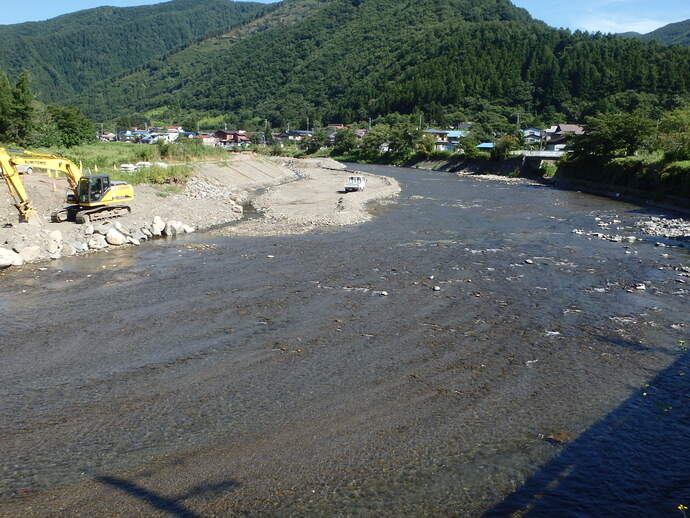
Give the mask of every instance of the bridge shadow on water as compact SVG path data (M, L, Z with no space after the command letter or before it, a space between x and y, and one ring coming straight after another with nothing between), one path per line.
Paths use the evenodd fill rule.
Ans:
M125 479L109 476L101 476L94 479L103 484L115 488L147 504L157 510L178 518L202 518L202 516L186 508L183 504L184 500L196 496L218 494L238 487L238 483L232 480L225 481L218 483L213 483L196 486L191 488L183 494L170 497L166 497L133 482Z
M678 507L679 503L690 507L690 353L684 351L681 357L618 407L591 427L576 440L568 445L551 461L542 467L517 490L492 509L484 514L483 518L600 518L606 517L637 518L684 518Z

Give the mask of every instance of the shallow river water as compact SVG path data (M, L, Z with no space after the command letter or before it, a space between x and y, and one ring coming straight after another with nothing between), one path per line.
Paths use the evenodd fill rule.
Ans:
M229 238L214 232L0 273L0 516L175 516L179 517L288 516L679 517L678 504L690 505L690 277L681 268L690 266L690 250L640 235L633 224L651 211L611 200L529 184L513 184L381 166L357 167L397 178L403 189L398 200L371 206L377 218L365 225L298 236ZM622 235L640 237L636 243L613 242L574 233L574 229L597 232L596 218L609 222Z

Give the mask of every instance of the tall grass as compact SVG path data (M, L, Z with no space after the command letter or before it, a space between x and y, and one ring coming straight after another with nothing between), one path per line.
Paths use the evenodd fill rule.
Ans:
M167 168L155 167L144 168L135 172L123 172L117 171L109 172L110 177L114 180L120 181L124 181L132 185L145 184L154 184L158 185L169 184L180 184L185 182L192 174L193 166L189 164L168 166Z
M135 163L141 161L159 161L163 160L181 162L190 162L208 159L220 159L228 156L224 149L204 146L198 141L184 139L178 143L153 145L118 142L100 142L81 145L69 148L63 148L57 147L32 149L32 151L57 155L67 158L87 169L94 170L93 168L117 170L122 163Z

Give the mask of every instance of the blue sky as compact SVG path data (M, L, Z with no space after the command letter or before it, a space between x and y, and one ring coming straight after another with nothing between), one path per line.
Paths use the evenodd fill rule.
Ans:
M690 0L658 0L654 2L647 0L512 0L515 4L526 9L535 17L544 21L553 26L604 32L624 32L629 31L648 32L668 23L690 19ZM157 3L161 0L0 0L2 7L1 23L8 24L45 19L69 12L105 5L130 6ZM271 0L258 0L266 2Z
M592 31L611 32L624 32L633 31L646 33L669 23L690 19L690 0L659 0L655 1L643 0L513 0L513 3L528 10L534 17L542 20L553 26Z

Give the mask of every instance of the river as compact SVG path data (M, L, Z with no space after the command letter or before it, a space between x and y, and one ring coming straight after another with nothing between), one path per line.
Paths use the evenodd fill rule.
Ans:
M690 265L690 248L657 246L633 225L650 210L602 198L530 184L512 184L383 166L357 166L364 170L396 177L403 189L398 201L371 206L376 218L364 225L295 236L229 238L210 232L0 273L0 453L0 516L177 516L304 516L665 517L679 515L678 504L690 505L690 317L690 281L678 268ZM597 216L642 239L634 243L616 243L573 233L574 229L597 231Z

